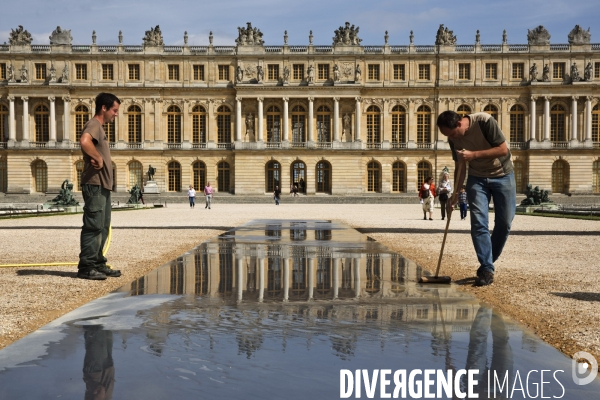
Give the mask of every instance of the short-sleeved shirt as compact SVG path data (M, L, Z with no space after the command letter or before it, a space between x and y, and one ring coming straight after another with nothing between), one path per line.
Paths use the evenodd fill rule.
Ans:
M189 189L188 192L188 197L195 197L196 193L197 192L193 189Z
M213 187L211 186L205 186L204 190L204 194L207 195L212 195L213 193Z
M470 120L470 125L464 136L448 141L452 151L453 160L457 160L457 150L462 150L464 149L472 151L486 150L493 147L497 147L506 142L506 138L500 129L496 121L490 114L482 112L466 115ZM510 149L506 156L495 158L481 158L469 161L469 175L485 178L500 177L504 176L512 172L514 168L511 159Z
M96 170L91 163L92 158L82 149L84 164L84 168L81 177L81 184L86 184L99 185L108 190L112 190L113 186L113 182L112 165L109 142L101 123L95 118L91 118L85 125L81 134L88 133L92 136L93 142L96 148L103 160L103 166L101 170Z

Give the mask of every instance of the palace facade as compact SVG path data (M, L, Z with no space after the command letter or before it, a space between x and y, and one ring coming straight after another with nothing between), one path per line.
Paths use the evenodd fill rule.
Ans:
M362 46L357 29L347 23L336 30L332 45L313 45L311 32L308 45L289 45L286 33L283 45L265 46L260 30L249 25L239 31L235 46L213 46L211 34L208 46L188 46L186 33L183 46L165 46L158 26L146 32L142 45L124 45L121 33L116 45L97 45L94 32L91 45L73 45L70 31L59 28L52 33L50 46L32 44L31 35L21 27L11 32L8 44L0 45L0 193L57 192L65 178L75 182L78 189L83 163L78 141L85 122L94 115L94 97L101 91L112 92L122 100L119 117L104 129L110 137L116 192L125 192L136 184L144 186L149 165L157 169L154 178L161 192L179 192L191 184L201 189L208 180L219 192L247 195L271 193L276 185L286 189L295 183L306 194L414 193L427 175L437 176L444 167L454 168L448 144L434 124L438 113L451 109L463 114L486 111L496 118L510 145L519 193L529 184L560 193L600 193L600 44L590 44L590 33L576 26L568 37L568 44L550 44L550 35L542 25L528 32L527 44L509 44L505 31L501 45L483 45L477 33L474 44L458 45L452 32L440 25L434 45L414 45L412 34L408 45L389 45L387 32L384 45Z

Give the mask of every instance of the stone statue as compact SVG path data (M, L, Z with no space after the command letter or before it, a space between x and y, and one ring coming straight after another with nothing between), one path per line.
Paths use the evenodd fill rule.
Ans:
M21 82L23 83L27 83L28 81L28 71L24 64L23 63L21 70L20 68L21 76Z
M69 83L69 71L68 64L65 63L65 65L62 72L61 79L60 78L61 83Z
M457 39L452 30L450 30L446 27L445 29L443 24L440 24L440 26L437 31L435 44L438 45L455 45Z
M290 76L290 70L288 66L286 64L283 69L283 81L284 83L288 83Z
M580 76L579 75L578 69L575 62L574 62L571 67L571 81L573 82L577 82L581 80Z
M261 83L263 80L264 76L264 72L262 66L258 65L260 66L257 66L257 83Z
M238 65L236 69L236 76L237 82L242 82L243 80L243 71L241 67L241 66Z
M569 44L574 45L579 45L590 44L591 38L590 28L586 31L577 24L571 31L568 36L568 40Z
M7 79L9 83L13 83L16 82L14 67L13 68L12 64L8 64L7 69Z
M264 45L263 34L258 28L252 28L251 22L247 22L247 28L238 27L238 37L235 41L238 46L255 45Z
M346 113L343 118L343 125L342 136L346 135L347 138L350 137L351 131L351 116L347 113Z
M71 45L72 41L71 30L62 30L60 26L57 26L56 30L54 30L49 38L51 45Z
M127 202L127 204L139 204L142 197L141 190L137 183L129 190L130 197Z
M550 65L546 64L543 69L542 81L545 82L549 82L550 80L550 76L549 78L550 71L549 66Z
M74 186L68 179L63 181L61 188L58 195L50 201L44 204L58 206L76 206L80 205L78 201L73 198L72 190Z
M479 44L480 44L480 32L478 29L476 32L476 43Z
M313 83L314 81L314 67L311 65L310 64L307 70L307 74L306 81L309 83Z
M355 74L355 82L360 82L361 76L361 72L360 65L358 64L356 65Z
M246 128L246 135L253 135L254 119L253 115L252 113L248 113L245 120Z
M122 30L120 30L118 34L118 43L121 45L123 42L123 37Z
M156 172L156 168L155 168L150 165L149 164L149 168L147 172L148 177L148 181L152 181L155 173Z
M55 83L57 82L56 73L56 69L54 65L52 63L49 72L49 83Z
M154 28L150 28L150 30L146 31L145 32L145 36L143 39L143 45L146 46L160 46L164 45L163 37L159 25L158 25Z
M530 67L530 82L537 82L537 75L538 73L536 63L532 63L534 64Z
M12 29L9 37L9 45L14 46L31 45L33 39L31 35L28 31L24 29L20 24L16 30Z
M415 44L414 43L414 35L412 30L410 31L409 40L411 45Z
M284 32L284 45L288 45L288 34L286 29Z
M549 45L551 36L547 30L541 25L532 30L528 30L528 35L527 33L528 41L528 45Z
M506 44L507 42L507 34L506 30L503 30L502 41L503 44Z
M354 25L350 26L350 22L346 22L344 27L340 26L337 30L334 31L335 36L333 38L333 46L340 45L359 45L363 41L358 36L359 28L357 25L356 29Z
M341 81L340 80L340 72L339 68L337 64L335 64L333 68L334 81L337 82Z
M592 79L592 73L593 69L591 61L590 63L589 61L584 70L584 80L587 81L591 81Z

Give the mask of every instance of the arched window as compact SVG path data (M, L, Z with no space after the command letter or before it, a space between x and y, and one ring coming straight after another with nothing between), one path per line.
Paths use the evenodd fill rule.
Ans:
M206 114L205 110L202 106L198 105L192 109L192 141L197 144L202 143L206 143Z
M229 163L225 162L226 161L222 161L218 163L217 187L219 192L230 192L230 168Z
M317 142L322 143L326 143L331 142L331 131L330 127L331 123L331 114L330 109L326 106L323 105L318 107L316 115L317 115Z
M89 111L87 107L83 105L78 105L75 109L75 141L79 142L84 127L90 117L89 115Z
M140 161L133 161L129 163L129 174L128 189L132 188L137 184L140 190L143 185L143 167Z
M522 161L515 161L513 162L514 168L514 174L516 186L516 189L517 193L524 193L525 191L526 180L525 179L525 172L524 165Z
M291 114L292 130L292 143L302 143L306 142L306 112L303 106L297 105L292 108Z
M181 143L181 113L179 107L172 105L167 109L167 135L168 143Z
M115 123L116 119L111 122L103 124L103 128L108 141L108 142L113 143L115 142L115 133L116 135L115 127Z
M181 191L181 167L179 163L175 161L171 161L168 165L168 191L177 192Z
M141 108L136 105L131 105L128 110L128 143L142 143L142 117Z
M497 121L498 121L498 109L495 105L489 104L485 106L484 111L485 112L489 114Z
M562 142L566 141L566 113L564 108L561 105L557 104L551 108L550 115L550 138L552 142Z
M592 189L594 193L600 193L600 160L597 160L593 162L593 180Z
M397 105L393 107L391 114L392 116L392 143L406 143L406 113L404 107Z
M8 132L8 124L9 112L6 106L2 104L0 104L0 142L7 142L9 137Z
M292 163L291 168L291 173L292 183L298 187L298 193L306 193L306 165L304 162L297 160Z
M227 144L231 143L231 113L230 109L226 106L222 105L217 110L217 135L218 143L223 144Z
M417 192L419 190L421 185L427 177L433 176L432 172L432 168L430 163L426 161L422 161L418 163L417 170L417 177L416 188Z
M49 139L49 112L48 108L44 105L39 105L35 110L34 118L35 122L35 142L47 142ZM24 122L27 123L27 121Z
M82 188L81 177L83 172L84 166L84 162L85 161L81 160L75 164L76 180L77 178L76 185L76 190L81 192Z
M331 165L326 161L319 161L316 166L316 192L327 193L331 193Z
M524 108L520 105L513 105L510 110L510 143L520 143L525 141L525 113ZM533 131L531 134L533 136L536 134Z
M200 161L193 162L193 182L194 188L198 191L202 191L206 185L206 166L204 162Z
M563 160L556 160L552 166L552 189L553 193L565 193L565 194L569 192L569 166L567 162Z
M39 193L45 193L47 190L47 164L42 160L36 160L32 165L32 175L33 175L35 191Z
M592 140L595 144L596 143L600 142L600 104L597 104L593 107L592 112Z
M373 144L377 143L381 143L380 111L378 107L372 105L368 107L366 115L367 119L367 143Z
M7 158L5 157L0 157L0 192L6 192L7 190Z
M276 106L268 106L266 113L267 125L267 141L270 142L279 143L281 140L281 120L280 109Z
M462 117L463 117L471 113L471 108L467 105L463 104L459 106L456 112Z
M431 144L431 110L427 105L423 105L417 108L417 144Z
M400 161L395 161L392 166L392 192L406 192L406 167L404 163Z
M370 192L374 192L378 193L381 192L381 167L379 163L375 161L368 162L367 169L368 174L367 191Z
M265 184L266 192L274 192L276 185L281 190L281 166L279 162L275 161L271 161L266 164Z

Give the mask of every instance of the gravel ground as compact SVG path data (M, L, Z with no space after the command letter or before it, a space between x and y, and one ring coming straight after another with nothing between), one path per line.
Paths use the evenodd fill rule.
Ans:
M108 255L109 263L123 272L124 276L96 282L76 279L76 266L0 268L0 348L10 344L54 319L143 275L225 229L259 218L290 219L336 219L358 229L430 270L435 269L445 226L437 210L435 221L423 221L420 205L404 205L314 204L286 205L284 196L282 206L262 204L214 204L213 210L191 209L185 204L172 204L168 208L113 212L113 238ZM597 253L600 222L525 216L516 216L513 231L501 258L496 264L497 272L494 284L488 287L478 288L472 286L477 263L470 239L470 225L468 221L460 221L456 212L451 224L442 265L442 274L451 276L461 289L469 292L531 328L544 340L569 356L580 350L590 352L600 361L600 318L598 306L600 302L600 263ZM0 263L25 263L78 261L81 214L0 220Z

